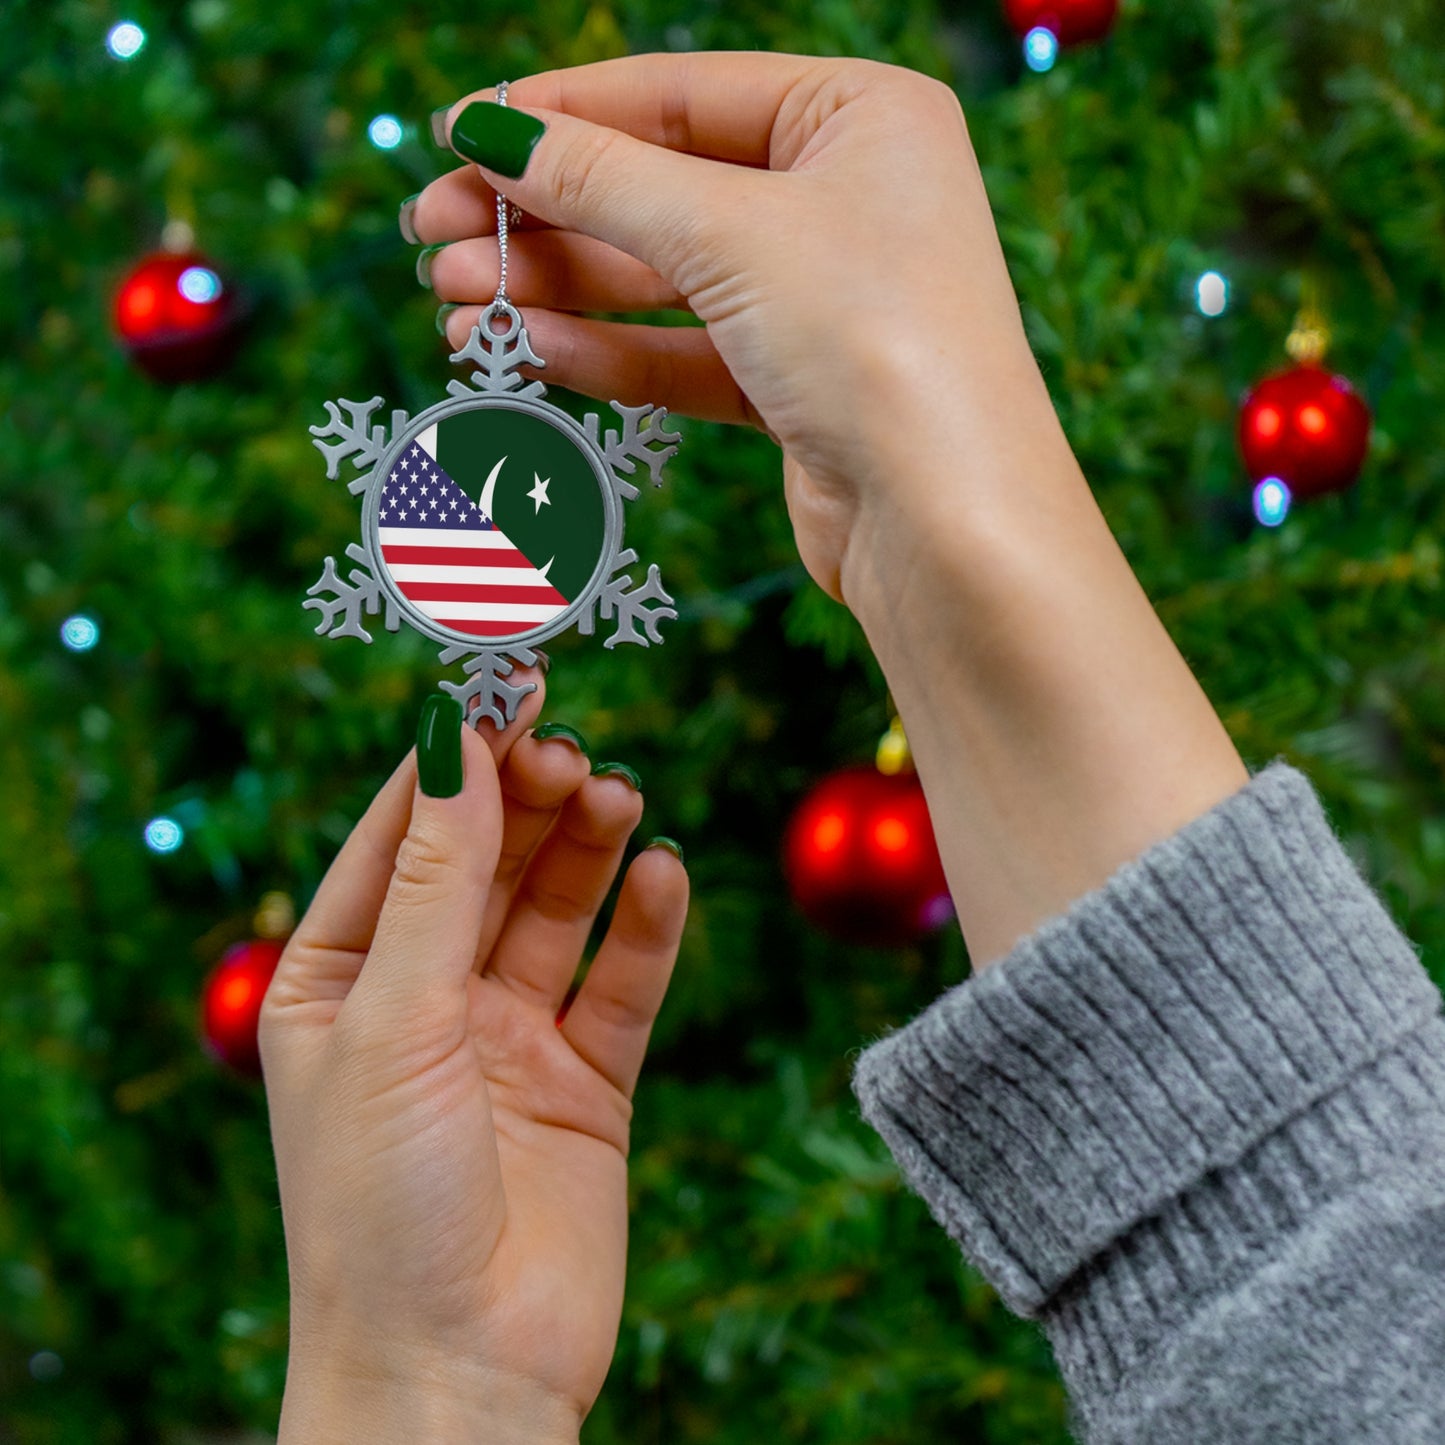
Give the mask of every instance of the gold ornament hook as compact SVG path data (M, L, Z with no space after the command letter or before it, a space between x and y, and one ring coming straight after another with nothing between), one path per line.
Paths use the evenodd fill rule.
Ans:
M263 896L253 918L253 929L257 937L265 939L286 939L294 930L296 921L293 901L286 893L279 891L270 891Z
M878 744L875 759L876 768L887 777L907 771L914 771L910 747L899 717L895 714L892 719L888 730Z
M1308 364L1321 362L1330 344L1331 336L1327 320L1320 305L1318 284L1307 276L1303 281L1301 306L1295 320L1294 327L1286 341L1286 351L1297 364Z

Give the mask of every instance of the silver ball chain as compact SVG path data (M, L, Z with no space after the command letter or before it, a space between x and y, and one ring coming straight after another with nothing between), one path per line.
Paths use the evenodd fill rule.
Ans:
M500 262L499 286L489 312L489 317L501 314L504 308L511 307L507 293L509 221L513 225L520 225L522 214L520 208L510 205L506 197L498 191L497 198L497 228ZM509 82L501 81L497 88L497 103L506 107Z

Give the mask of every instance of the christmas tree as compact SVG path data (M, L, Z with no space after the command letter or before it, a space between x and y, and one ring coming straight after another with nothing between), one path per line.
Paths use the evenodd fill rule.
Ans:
M356 502L325 473L309 434L327 398L380 395L415 414L438 398L452 372L396 221L398 203L455 162L430 144L426 115L470 90L545 69L652 50L759 49L870 56L943 78L962 100L1034 348L1074 449L1121 547L1252 770L1281 754L1308 773L1349 846L1438 981L1445 975L1445 632L1439 624L1445 449L1441 444L1445 115L1434 9L1423 0L1124 4L1107 38L1063 47L1010 28L999 0L782 6L562 0L545 8L198 0L119 13L87 0L0 9L0 317L9 340L0 363L0 797L0 1443L146 1445L273 1436L286 1369L286 1259L262 1088L202 1047L202 983L229 947L265 933L279 893L302 909L351 825L407 747L437 672L435 647L406 630L372 645L321 640L301 602L326 557L356 537ZM680 418L682 451L629 512L628 544L660 564L678 608L662 653L568 634L554 643L546 713L641 772L648 805L639 839L665 832L686 844L694 897L686 940L635 1102L629 1287L617 1358L584 1437L590 1442L1066 1440L1064 1394L1042 1335L1006 1313L909 1191L847 1088L852 1054L969 974L958 928L886 951L838 944L799 916L784 885L779 852L790 812L819 776L870 756L890 717L885 683L854 621L810 582L796 558L773 445L757 434ZM1354 487L1283 506L1244 469L1235 434L1242 397L1288 361L1284 345L1304 307L1329 325L1328 367L1350 377L1374 416L1368 453ZM168 377L117 337L114 294L139 260L168 246L187 259L181 290L211 333ZM579 416L597 403L549 393Z

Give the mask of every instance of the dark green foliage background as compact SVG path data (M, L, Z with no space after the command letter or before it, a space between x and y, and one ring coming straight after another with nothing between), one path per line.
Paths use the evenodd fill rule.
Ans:
M827 0L810 8L715 0L274 4L247 0L136 4L150 44L126 66L102 48L117 11L87 0L10 1L0 18L0 798L0 1442L183 1442L226 1429L274 1430L286 1368L285 1257L262 1089L213 1067L196 1042L197 988L268 888L306 900L354 820L407 745L436 673L433 649L409 632L367 646L318 640L301 596L357 530L357 503L325 474L307 432L327 398L380 395L414 413L440 396L449 368L395 224L396 205L445 166L424 138L383 155L365 141L369 117L392 110L424 137L428 111L470 89L549 67L656 49L757 48L874 56L947 78L963 99L1033 343L1079 457L1121 545L1252 768L1282 753L1314 778L1339 828L1438 979L1445 975L1445 665L1439 586L1445 415L1445 106L1435 7L1424 0L1187 0L1127 5L1113 40L1028 75L990 0ZM1063 1394L1041 1334L1006 1314L899 1178L846 1087L853 1052L967 975L957 929L917 949L881 954L829 944L792 915L775 859L786 814L811 779L868 753L887 721L884 686L856 627L799 570L770 445L755 435L687 422L670 487L629 508L628 537L683 602L663 652L558 642L546 716L575 724L601 755L639 764L649 800L640 838L667 831L686 842L696 895L685 944L635 1104L630 1280L617 1360L583 1437L592 1444L1066 1440ZM1335 331L1331 360L1358 382L1378 420L1360 487L1257 529L1231 434L1241 391L1276 365L1307 274L1318 282ZM223 378L166 389L133 371L109 336L108 300L125 268L156 244L168 213L193 222L200 245L257 303L252 333ZM1210 265L1230 275L1235 305L1215 322L1193 312L1192 281ZM188 824L184 850L160 859L141 846L144 822L164 810ZM93 654L66 654L57 628L82 609L104 628ZM59 1379L34 1379L28 1362L43 1350L64 1361Z

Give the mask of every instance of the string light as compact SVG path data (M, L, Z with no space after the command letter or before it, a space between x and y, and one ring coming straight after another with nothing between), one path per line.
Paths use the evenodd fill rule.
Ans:
M32 1355L28 1363L28 1369L33 1379L42 1382L48 1382L59 1378L64 1369L63 1360L56 1352L43 1350Z
M1199 277L1196 287L1196 300L1199 311L1205 316L1216 317L1224 313L1228 304L1228 281L1217 271L1208 271Z
M390 114L381 114L372 119L368 127L368 136L372 144L379 149L390 150L399 146L403 138L403 128L398 118Z
M162 816L153 819L147 824L144 835L147 846L156 853L167 854L176 851L184 840L184 830L177 821L169 817Z
M1257 519L1263 526L1274 527L1279 526L1287 516L1291 503L1291 494L1287 484L1281 478L1269 477L1262 480L1254 489L1253 500L1254 511Z
M201 266L191 266L182 272L177 281L177 287L183 297L196 304L204 304L214 301L222 294L223 285L218 275L211 269Z
M1046 72L1052 69L1057 59L1059 48L1058 38L1053 31L1042 25L1030 30L1024 41L1024 51L1026 62L1033 71L1040 73Z
M115 58L123 61L132 59L143 49L147 37L140 26L130 21L122 21L113 26L106 36L106 46L110 54Z
M98 624L88 616L77 614L66 619L60 630L61 640L68 649L75 652L86 652L93 648L99 640L100 630Z

